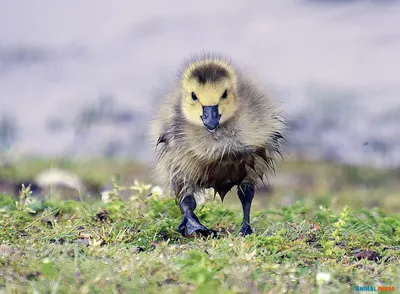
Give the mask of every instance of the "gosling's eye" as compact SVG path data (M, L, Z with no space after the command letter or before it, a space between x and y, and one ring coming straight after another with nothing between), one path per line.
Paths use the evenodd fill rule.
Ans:
M193 92L192 91L191 96L193 101L199 100L198 99L195 93Z
M226 99L228 94L227 91L228 90L225 90L221 98L224 99Z

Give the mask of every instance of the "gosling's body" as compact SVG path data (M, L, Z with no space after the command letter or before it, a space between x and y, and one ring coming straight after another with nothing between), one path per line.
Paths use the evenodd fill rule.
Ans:
M278 109L270 98L248 78L223 57L206 54L190 59L184 66L176 86L166 98L152 126L152 135L156 149L156 157L155 174L161 185L171 189L179 201L184 218L180 230L183 235L196 231L196 224L190 230L190 221L185 220L185 213L194 216L194 220L198 221L193 212L196 206L193 194L212 187L222 198L235 186L239 186L238 195L243 205L245 217L241 233L247 234L252 232L248 222L250 208L255 186L273 171L277 157L280 153L279 139L282 138L283 125ZM198 229L202 232L209 230L199 223L202 228Z

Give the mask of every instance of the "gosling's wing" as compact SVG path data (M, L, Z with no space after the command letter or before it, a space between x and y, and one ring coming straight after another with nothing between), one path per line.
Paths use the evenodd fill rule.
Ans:
M161 144L168 144L168 138L167 133L162 133L159 137L156 144L155 148L157 149L158 145Z
M158 138L155 148L155 151L158 159L161 159L171 144L174 137L174 135L171 128L170 127L166 127L162 132Z

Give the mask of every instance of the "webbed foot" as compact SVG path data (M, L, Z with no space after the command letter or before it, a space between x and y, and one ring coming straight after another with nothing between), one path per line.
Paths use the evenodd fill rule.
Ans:
M241 229L239 233L242 236L246 236L252 234L253 234L253 230L251 226L247 222L243 222L242 225Z
M183 236L189 236L193 234L194 232L199 233L203 236L207 237L211 235L215 236L216 232L213 230L209 229L200 223L200 222L194 213L190 214L184 214L182 220L181 224L177 227L177 229L182 235Z

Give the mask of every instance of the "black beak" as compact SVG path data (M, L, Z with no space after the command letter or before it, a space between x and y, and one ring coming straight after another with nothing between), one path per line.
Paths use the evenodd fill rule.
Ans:
M207 130L212 132L213 131L218 127L220 118L221 116L219 113L218 109L218 105L214 105L216 106L203 106L203 114L201 117L203 123L207 129Z

